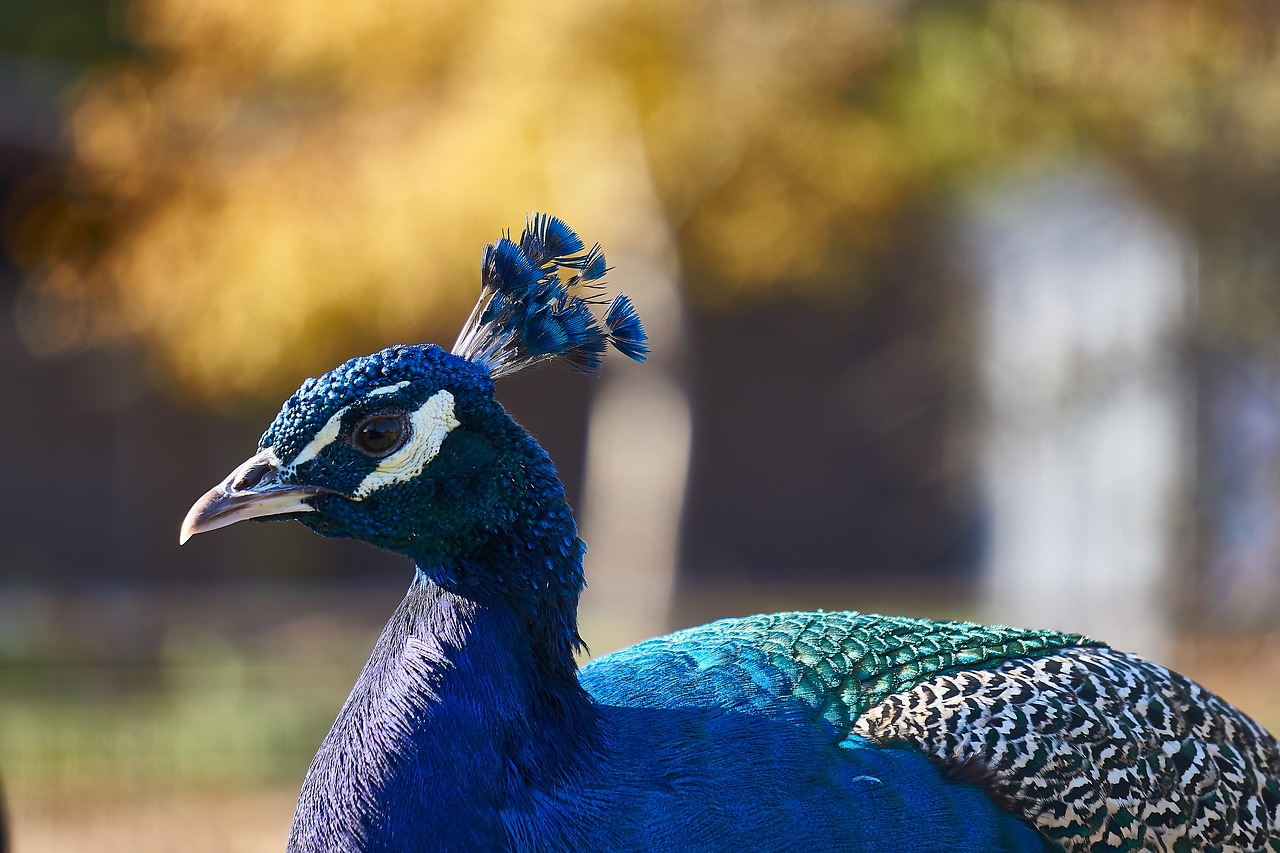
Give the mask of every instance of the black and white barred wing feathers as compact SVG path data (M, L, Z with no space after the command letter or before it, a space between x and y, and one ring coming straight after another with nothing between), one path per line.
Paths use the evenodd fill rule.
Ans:
M1280 747L1272 736L1235 708L1182 676L1135 656L1102 647L1074 647L1041 657L1007 661L991 668L938 674L867 708L853 726L853 734L881 744L908 743L921 749L949 772L981 783L1012 812L1023 815L1041 834L1068 851L1131 850L1170 851L1280 851Z

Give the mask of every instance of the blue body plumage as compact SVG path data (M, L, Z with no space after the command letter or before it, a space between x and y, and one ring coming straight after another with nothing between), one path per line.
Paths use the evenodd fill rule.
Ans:
M1040 851L1046 846L1025 822L999 809L977 784L950 781L916 749L886 748L852 737L814 711L821 698L796 694L792 680L740 653L719 631L604 658L583 670L581 684L541 668L529 648L533 639L510 607L449 593L420 573L387 628L307 775L292 830L291 851L524 850L635 851L639 850Z
M608 345L639 361L648 349L632 302L619 295L597 320L591 311L606 265L598 245L590 249L560 220L534 214L517 242L504 237L483 252L481 297L451 353L434 346L399 346L353 360L301 386L263 436L257 452L196 504L184 523L182 538L248 518L294 518L325 535L359 539L408 556L416 566L414 579L305 776L289 842L290 851L607 851L666 850L1005 851L1169 849L1280 849L1280 746L1248 717L1174 673L1075 635L846 613L788 613L718 622L641 643L577 668L577 610L585 550L551 460L494 398L493 378L554 359L588 372L598 369Z

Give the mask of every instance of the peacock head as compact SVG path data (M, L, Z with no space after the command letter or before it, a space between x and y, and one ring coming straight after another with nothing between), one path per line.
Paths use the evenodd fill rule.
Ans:
M607 266L598 244L590 249L559 219L532 213L518 241L504 237L483 251L481 296L451 353L433 345L397 346L349 361L321 377L309 379L291 396L260 440L257 452L194 504L183 523L180 539L249 519L297 519L323 535L358 539L408 556L431 571L462 572L511 547L511 541L535 544L539 526L573 525L555 469L535 442L509 417L494 397L494 379L543 362L559 360L590 374L599 368L609 344L638 361L646 356L645 334L630 300L620 294L607 305L601 322L592 314ZM580 549L575 537L557 547Z

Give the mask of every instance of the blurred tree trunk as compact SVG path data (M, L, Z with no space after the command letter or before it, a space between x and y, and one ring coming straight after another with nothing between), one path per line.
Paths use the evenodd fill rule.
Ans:
M625 112L626 99L611 103L609 121L601 122L597 113L590 122L592 130L564 125L564 138L547 148L558 153L549 167L551 186L564 195L555 208L571 211L571 220L594 223L586 237L605 246L611 291L631 294L649 335L651 351L644 365L614 357L608 361L589 413L580 532L588 546L586 570L588 584L580 611L582 633L597 654L667 631L676 574L691 442L690 405L680 369L684 320L675 237L655 187L634 115Z

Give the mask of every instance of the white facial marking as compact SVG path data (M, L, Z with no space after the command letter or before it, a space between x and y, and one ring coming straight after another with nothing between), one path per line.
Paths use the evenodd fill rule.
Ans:
M374 397L393 393L409 385L410 380L405 380L392 385L380 387L368 393L365 397Z
M420 475L428 464L437 456L448 433L461 424L455 417L455 399L448 390L440 390L410 415L412 433L405 446L381 461L375 470L369 473L355 489L352 496L357 500L362 500L378 489L388 485L409 481Z
M286 473L290 473L299 466L308 462L315 458L329 445L338 438L341 426L341 419L349 407L345 407L333 415L316 434L313 438L285 468Z

